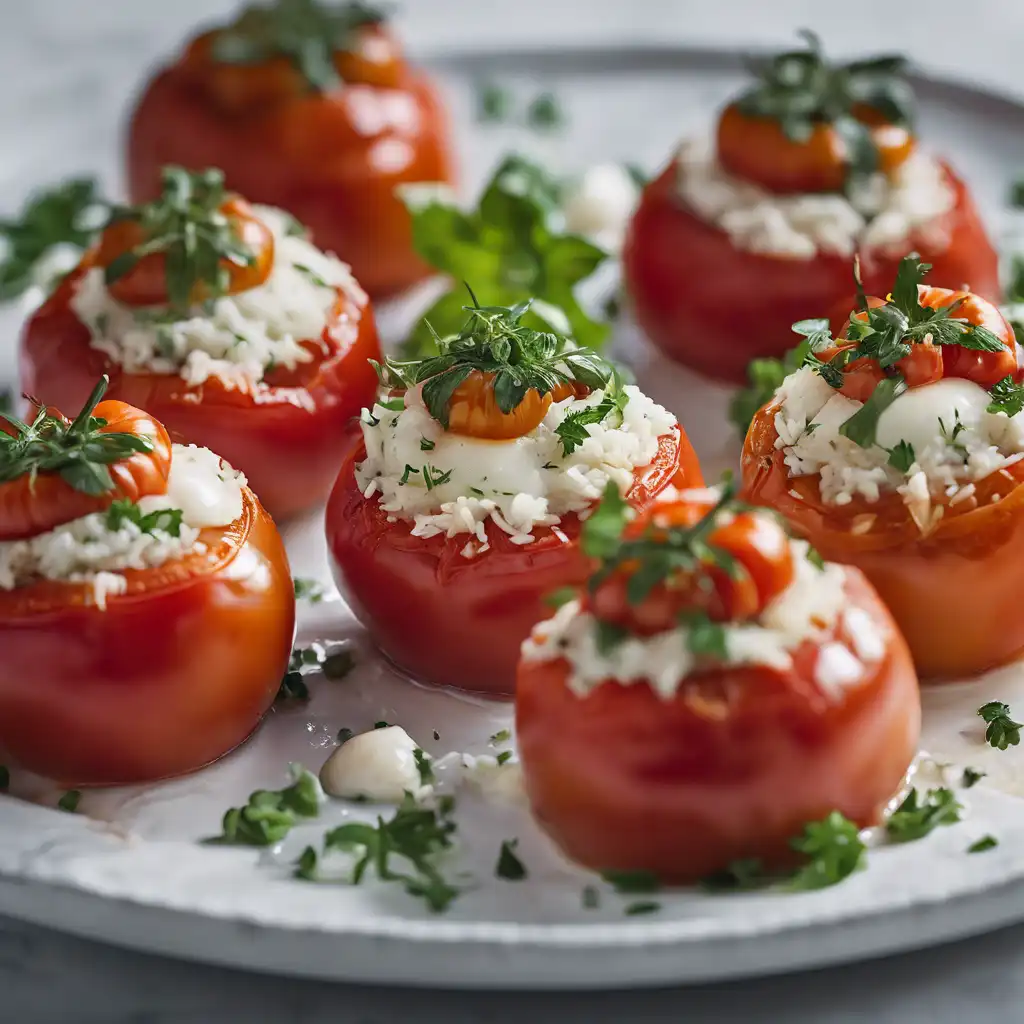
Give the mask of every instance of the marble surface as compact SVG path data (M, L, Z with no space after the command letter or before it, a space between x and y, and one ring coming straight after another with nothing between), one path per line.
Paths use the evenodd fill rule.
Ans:
M189 1024L238 1020L292 1024L405 1021L421 1017L458 1024L501 1024L530 1017L540 1024L568 1019L628 1021L776 1020L781 1021L943 1021L1014 1019L1024 993L1024 926L936 950L810 974L681 991L589 995L429 993L346 987L260 977L141 956L0 919L0 1020L29 1024ZM1024 8L1013 0L974 0L970 22L963 22L962 5L941 0L862 0L856 5L830 0L722 0L714 5L686 0L525 0L502 6L460 0L405 0L400 21L414 49L581 45L674 41L766 45L787 41L796 25L816 26L834 50L901 48L926 68L1024 96L1018 58L1024 38ZM109 138L112 169L121 105L145 66L176 43L190 25L235 6L225 0L32 0L0 0L0 59L5 86L0 95L0 210L13 204L36 173L49 177L80 168L77 151Z

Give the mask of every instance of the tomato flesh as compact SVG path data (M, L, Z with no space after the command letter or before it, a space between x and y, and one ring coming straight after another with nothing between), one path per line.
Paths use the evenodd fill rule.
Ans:
M321 338L307 344L315 358L292 373L279 372L269 376L256 395L226 388L216 377L192 388L176 375L125 372L105 355L90 346L90 334L69 305L80 271L73 273L28 322L22 338L20 358L22 389L54 407L79 408L103 372L111 378L107 395L144 409L165 425L172 438L208 447L246 475L250 484L275 519L290 517L323 501L329 493L338 469L339 445L353 417L374 400L378 378L368 360L382 358L371 306L356 307L339 293L338 305Z
M814 680L815 648L809 643L794 653L792 669L782 673L760 666L724 667L686 679L676 696L665 700L644 683L624 687L610 680L581 698L568 688L566 661L521 662L517 679L516 732L528 796L537 819L570 859L597 871L651 871L666 883L691 884L723 869L735 860L757 858L769 867L790 867L794 856L788 840L802 833L804 825L837 810L862 827L876 823L888 800L897 792L915 755L920 728L920 702L911 657L883 605L855 570L846 584L850 605L866 610L888 633L888 651L862 682L844 691L838 699L825 695Z
M194 554L151 570L126 570L128 593L108 598L105 611L92 604L89 585L47 581L0 593L0 644L5 654L0 669L0 749L20 767L71 785L127 784L165 778L198 769L241 743L256 727L273 701L289 659L294 625L294 594L287 558L278 532L251 492L245 490L242 515L232 526L201 531L211 555Z
M361 435L355 434L327 509L327 536L335 577L343 597L389 659L419 681L495 695L509 695L513 691L519 648L534 624L551 613L543 599L558 588L584 583L590 566L579 547L580 520L574 515L564 516L558 527L565 541L550 529L535 529L535 542L517 546L490 521L485 525L490 550L469 559L461 554L471 536L413 538L408 522L389 523L376 498L364 499L355 478L355 466L366 457ZM628 499L635 507L644 508L670 484L700 486L702 479L694 451L683 433L661 437L658 453L650 466L637 470Z
M127 153L129 192L135 203L159 194L161 167L175 163L192 170L219 166L224 172L228 186L253 200L286 209L311 229L317 244L348 262L363 285L375 298L397 293L433 272L414 251L410 217L395 188L409 183L453 182L451 146L441 100L430 80L401 61L386 29L378 29L376 44L365 44L359 54L342 56L339 70L349 83L329 92L290 91L295 72L285 61L254 67L214 64L188 55L162 71L148 84L131 118ZM382 42L391 46L389 54L380 53ZM369 60L375 48L382 60Z
M708 376L739 383L745 381L747 364L755 357L781 356L798 341L791 328L795 321L819 316L843 303L848 311L853 290L851 260L845 257L821 253L810 259L776 257L737 249L725 232L694 215L675 195L676 162L672 162L645 190L629 230L623 257L624 272L637 320L652 342L670 357ZM954 208L892 251L868 250L860 253L865 290L885 295L891 287L900 258L913 250L934 267L928 278L934 286L959 289L969 283L972 291L994 302L1000 299L998 260L966 187L949 167L943 165L956 197Z

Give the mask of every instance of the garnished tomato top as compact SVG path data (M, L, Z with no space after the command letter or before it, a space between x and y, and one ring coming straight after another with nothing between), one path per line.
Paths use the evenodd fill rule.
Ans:
M322 0L273 0L268 4L245 7L233 22L200 36L190 46L183 62L199 87L227 113L240 114L261 107L311 94L328 92L351 82L392 88L401 84L406 69L398 47L386 26L384 11L361 2L333 3Z
M528 301L509 307L479 305L464 306L469 320L454 338L435 337L439 355L419 360L405 361L386 359L382 365L375 364L383 387L399 391L421 387L422 400L433 418L449 432L483 440L508 441L529 434L541 423L552 403L574 396L580 399L596 389L607 389L606 401L594 407L587 420L573 422L576 428L599 422L616 409L622 394L614 368L590 350L575 347L563 337L531 328L522 322L532 303Z
M0 417L0 542L33 536L96 511L105 510L119 500L134 502L143 496L166 494L171 462L171 444L165 428L145 412L119 401L100 401L109 381L103 376L74 421L41 405L29 423L7 413Z
M756 84L722 111L717 133L718 159L724 168L739 177L758 184L775 193L839 192L878 171L890 175L909 157L915 146L913 131L913 94L904 76L905 60L898 56L883 56L842 64L827 63L816 35L804 30L806 49L781 53L761 66Z
M731 481L719 490L686 491L678 500L655 504L631 522L629 509L614 487L609 488L601 505L585 523L582 534L584 551L601 563L590 581L583 607L605 626L639 636L650 636L684 624L694 632L714 630L714 624L754 621L794 580L794 559L790 540L779 519L736 501Z
M173 166L163 169L161 195L151 202L114 209L94 251L92 263L104 269L105 285L114 298L128 306L166 306L184 316L194 304L258 287L267 280L274 262L274 234L244 199L225 191L223 173L215 168L195 173Z

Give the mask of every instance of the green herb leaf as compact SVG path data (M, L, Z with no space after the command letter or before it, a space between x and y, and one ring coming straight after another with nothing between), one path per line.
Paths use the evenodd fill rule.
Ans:
M413 752L414 761L419 775L421 787L431 785L436 781L430 758L421 748L416 748Z
M82 795L79 790L68 790L60 798L57 805L59 809L68 813L74 813L77 811Z
M763 863L759 859L747 858L733 861L722 870L704 879L701 885L705 890L715 892L746 891L763 888L770 883L771 877L766 874Z
M139 505L128 499L118 499L111 504L106 513L106 525L109 530L116 531L126 523L131 523L139 528L142 533L153 535L158 531L173 537L179 537L182 524L183 512L179 509L159 509L144 515Z
M552 130L564 126L566 118L558 99L553 93L546 92L537 96L530 104L527 110L527 122L530 127L543 131Z
M915 841L931 833L936 827L953 824L961 820L962 807L951 790L947 788L930 789L922 799L917 789L912 789L897 809L891 814L886 823L886 832L894 842Z
M348 676L355 666L356 660L354 652L350 649L342 649L329 654L324 658L321 668L326 679L337 682Z
M617 485L613 481L609 481L601 501L584 522L581 533L581 545L584 552L588 557L601 559L613 557L619 549L623 530L629 521L631 510L629 505L622 496Z
M1021 723L1016 723L1010 716L1010 708L1007 704L993 700L979 708L977 713L988 724L985 735L987 742L993 747L1000 750L1005 750L1010 746L1017 746L1020 742L1020 735Z
M661 904L653 901L637 901L626 906L624 913L628 916L637 916L655 913L661 910Z
M511 738L511 733L509 729L503 729L489 737L491 745L497 745L508 742Z
M318 644L307 647L294 647L291 653L288 668L281 682L275 702L279 703L291 700L306 701L309 697L309 690L304 678L307 668L313 667L320 668L324 662L324 651Z
M713 621L703 612L689 612L684 614L681 620L688 630L687 639L688 648L695 657L724 662L728 660L728 652L725 628L722 623Z
M544 604L556 610L571 601L577 599L579 593L577 589L570 586L560 588L544 597Z
M325 589L321 583L317 580L309 578L295 577L293 581L294 593L297 600L305 600L312 604L320 603L323 599L325 593Z
M515 852L519 839L503 840L501 845L499 855L495 869L495 876L510 881L520 881L527 878L528 873L526 868Z
M269 846L281 841L300 820L318 817L322 795L322 791L317 777L297 763L288 765L293 783L278 791L260 790L253 792L245 806L228 809L224 816L221 835L203 841L212 845L228 845Z
M991 833L980 838L971 844L967 849L967 853L974 853L983 852L994 848L998 846L998 841Z
M911 467L916 460L916 455L912 444L902 439L898 444L889 450L889 464L900 472L905 474L909 472Z
M799 891L815 890L838 884L862 866L866 849L865 845L860 838L857 826L837 811L833 811L822 821L807 823L801 836L791 840L790 845L808 858L808 862L795 873L788 884L789 889Z
M501 123L509 120L512 116L513 98L510 90L494 82L486 82L478 85L476 89L476 119L478 123Z
M602 876L619 894L647 894L661 891L662 886L658 877L652 872L644 870L630 871L612 871L603 872Z
M755 414L771 400L784 379L803 365L810 352L809 342L805 340L786 353L781 359L771 358L757 358L749 363L746 371L749 384L735 393L730 402L729 417L740 436L744 437ZM816 323L818 321L803 321L802 324Z
M615 412L620 415L628 399L627 394L620 389L609 387L602 400L598 403L566 414L554 430L561 443L563 456L568 456L587 440L590 435L585 427L602 423Z
M971 788L979 782L982 778L986 777L987 773L969 766L964 768L961 779L961 785L965 788Z
M1024 410L1024 385L1016 383L1010 374L994 384L990 390L990 396L992 400L986 410L991 413L1004 413L1011 418Z
M839 432L861 447L870 447L875 444L878 422L881 415L906 389L906 383L902 376L884 377L877 385L863 406L839 427Z

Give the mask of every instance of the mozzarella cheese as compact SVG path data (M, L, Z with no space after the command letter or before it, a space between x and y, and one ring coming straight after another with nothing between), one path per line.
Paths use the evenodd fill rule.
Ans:
M775 446L782 450L790 476L819 475L822 500L835 505L849 504L856 495L875 502L883 492L897 490L920 525L930 523L932 499L942 494L954 501L973 483L1024 457L1024 412L1012 417L987 411L991 398L982 387L965 379L947 378L903 392L879 417L876 444L865 449L839 433L840 427L863 405L834 391L808 366L789 375L776 393L774 423L778 436ZM902 441L913 445L915 461L905 473L889 464L890 450Z
M859 248L902 251L910 234L940 250L950 243L947 228L936 221L955 206L955 193L942 167L927 154L915 153L895 171L891 179L878 173L867 186L849 197L834 193L776 195L753 183L732 176L718 164L709 145L703 141L687 141L679 150L677 160L677 190L680 198L702 218L724 230L737 248L766 255L811 260L818 252L850 256Z
M619 164L600 164L590 168L567 188L561 206L565 229L569 232L581 235L610 252L616 253L621 250L627 227L639 195L639 188L625 167Z
M583 399L571 399L552 404L542 423L527 435L508 441L481 440L446 432L425 408L418 388L408 391L402 411L389 410L378 403L361 418L368 457L356 468L357 481L367 499L376 498L390 517L413 522L413 536L472 534L480 545L463 551L467 558L479 553L487 542L484 525L489 519L519 544L531 544L536 526L555 526L563 515L583 512L601 497L610 479L625 492L636 468L648 465L658 450L659 437L679 429L673 416L633 386L625 387L628 400L620 416L613 412L604 422L586 426L587 439L567 456L555 429L571 413L600 403L605 392L598 390Z
M258 287L214 300L209 310L198 306L191 316L179 320L162 308L130 307L118 302L106 288L102 268L89 269L78 282L70 306L91 333L91 345L130 373L177 374L191 387L215 377L230 389L255 392L270 366L292 369L314 358L303 342L319 342L332 317L339 289L348 297L353 308L362 311L368 299L345 264L332 255L321 252L308 239L294 232L294 221L281 211L257 206L257 213L274 233L274 263L268 279ZM359 316L342 318L331 328L338 342L344 345L355 339Z
M396 726L388 726L354 736L334 750L321 769L320 780L324 790L329 795L346 799L361 799L382 803L400 803L407 792L418 799L428 794L432 788L422 783L416 760L417 745L405 730Z
M846 609L846 569L828 562L820 569L808 560L808 545L801 541L792 541L795 569L793 582L765 608L758 623L724 624L726 665L763 665L783 672L792 666L792 653L805 642L823 641L815 665L815 679L825 694L837 698L845 688L862 682L870 666L884 656L887 626L861 609ZM582 698L609 680L624 685L647 683L662 699L671 699L698 665L689 647L689 631L684 625L647 637L631 636L603 651L598 648L596 623L592 615L582 611L580 601L571 601L558 610L553 618L536 626L521 648L524 661L566 660L569 666L568 686ZM851 628L845 618L855 614L857 623ZM837 638L848 635L850 643Z
M108 528L106 512L92 513L25 540L0 542L0 590L11 590L43 580L91 584L95 605L105 609L108 597L124 593L128 586L122 570L154 568L192 553L204 553L205 547L199 540L200 529L209 526L227 526L241 515L244 478L206 449L174 444L167 494L142 498L138 503L144 515L160 509L180 509L184 515L178 537L159 530L144 532L135 524L126 520L115 529Z

